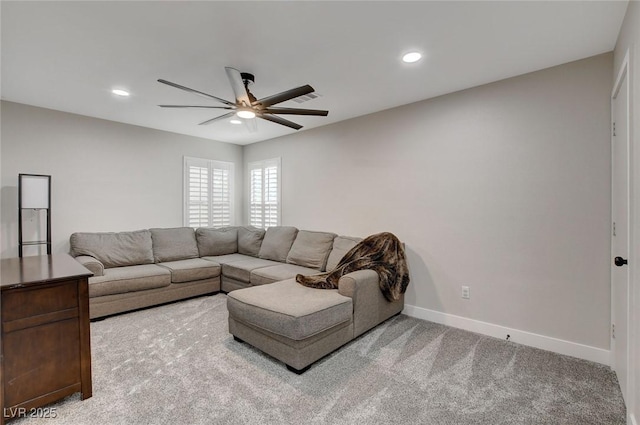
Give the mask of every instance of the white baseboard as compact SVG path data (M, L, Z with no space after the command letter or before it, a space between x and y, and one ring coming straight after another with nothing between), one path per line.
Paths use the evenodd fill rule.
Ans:
M403 312L409 316L489 336L504 339L510 334L510 341L533 347L542 349L599 363L610 366L610 351L577 343L506 327L476 320L405 304Z

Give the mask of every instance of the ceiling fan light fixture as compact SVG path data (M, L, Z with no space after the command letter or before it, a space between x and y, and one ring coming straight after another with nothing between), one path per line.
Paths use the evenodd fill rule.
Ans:
M256 113L250 110L238 110L236 114L238 117L246 119L252 119L256 117Z
M248 73L242 73L233 67L224 67L235 97L234 101L230 101L187 87L161 79L156 80L160 83L213 100L223 104L225 106L193 105L158 105L164 108L189 108L220 109L230 111L202 122L197 125L207 125L217 122L223 121L235 124L245 124L250 132L255 132L257 128L255 117L299 131L303 126L279 116L286 115L328 116L328 111L324 110L307 109L280 107L271 106L303 96L310 95L315 91L309 84L302 86L259 99L249 92L248 85L255 79L253 75Z
M418 52L414 51L413 52L409 52L403 55L402 60L406 63L414 63L418 61L422 58L422 54Z
M114 94L121 97L126 97L130 96L130 93L128 91L120 89L113 89L112 92Z

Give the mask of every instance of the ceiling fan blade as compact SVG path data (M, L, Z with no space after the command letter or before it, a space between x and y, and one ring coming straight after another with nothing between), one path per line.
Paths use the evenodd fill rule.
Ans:
M249 97L240 72L236 69L231 67L224 67L235 96L237 105L243 105L246 107L251 107L251 101Z
M298 124L282 118L274 115L267 114L261 115L263 114L259 114L256 116L265 120L269 121L289 127L298 130L304 127Z
M166 108L197 108L218 109L223 109L230 110L235 108L228 106L221 107L223 106L215 106L193 105L158 105L159 107Z
M217 97L197 90L193 89L162 79L158 79L157 81L164 84L186 91L197 95L216 100L216 101L232 106L236 105L235 104L226 100Z
M300 109L298 108L268 108L260 111L261 113L270 114L284 114L303 115L326 116L328 115L328 111L324 110Z
M235 112L229 112L229 113L213 118L203 122L199 123L199 125L208 125L220 120L223 120L231 117L235 115Z
M254 105L258 105L264 108L301 96L307 94L311 93L315 90L309 85L302 86L292 89L273 95L260 99L254 102Z

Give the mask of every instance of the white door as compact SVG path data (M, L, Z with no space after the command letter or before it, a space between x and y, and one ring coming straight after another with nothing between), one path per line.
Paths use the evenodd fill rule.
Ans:
M629 169L628 106L627 73L625 72L616 86L612 103L613 128L612 145L612 281L612 335L613 367L617 375L624 398L627 402L629 360L628 336L629 322L629 266L625 263L628 258L629 248L628 244L629 236Z

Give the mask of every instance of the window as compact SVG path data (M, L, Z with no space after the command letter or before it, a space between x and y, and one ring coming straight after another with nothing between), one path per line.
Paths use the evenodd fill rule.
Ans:
M279 225L281 216L280 185L281 179L280 175L281 163L280 158L248 163L249 173L249 224L256 227L265 228Z
M184 157L184 225L188 227L218 227L232 225L234 220L233 201L233 175L234 167L233 163L198 158Z

